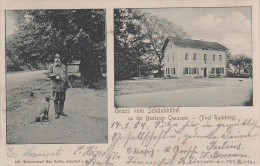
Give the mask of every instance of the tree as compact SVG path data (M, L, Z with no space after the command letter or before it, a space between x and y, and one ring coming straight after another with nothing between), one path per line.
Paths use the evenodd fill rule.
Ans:
M13 35L11 35L6 38L6 61L7 71L16 71L21 70L20 65L21 62L20 61L16 55L14 54L14 50L13 48L14 44L13 44L14 42Z
M169 21L165 19L159 18L158 16L154 16L149 13L142 12L142 21L143 29L145 36L146 39L150 41L151 45L151 47L150 51L154 53L150 55L154 55L158 58L159 66L158 73L161 74L160 70L162 66L162 62L164 58L164 53L162 50L162 48L166 40L169 36L181 38L190 38L190 36L185 32L184 32L182 28Z
M75 44L74 48L78 50L79 52L79 58L81 59L80 70L83 71L82 75L84 76L85 75L83 82L85 82L88 86L93 87L93 82L101 77L102 77L100 69L100 62L104 62L106 61L105 50L105 22L104 11L102 10L91 10L91 12L86 13L80 10L78 10L80 16L81 14L81 17L74 17L71 23L78 27L79 31L73 40L74 40ZM86 24L81 24L82 20L86 22Z
M66 63L73 61L71 60L91 59L91 66L89 63L85 63L86 67L91 69L96 68L100 60L105 60L105 15L104 10L95 9L91 10L24 10L14 11L14 17L18 26L18 30L14 36L14 52L23 64L31 64L32 66L37 68L37 63L51 63L55 54L58 53L62 55L62 60ZM97 74L96 69L87 74L91 74L90 78L95 78ZM86 69L81 71L85 73ZM93 83L93 79L89 81Z
M139 25L140 15L136 14L134 10L132 9L117 9L115 10L114 11L114 28L115 34L114 38L115 72L115 78L116 80L129 78L133 76L137 76L137 72L138 66L143 64L142 60L140 58L146 51L146 46L144 42L143 43L144 35L142 31L140 23Z
M115 40L114 38L115 48L115 79L124 79L132 77L137 75L137 68L148 66L146 69L149 70L155 67L159 68L159 74L162 66L162 62L164 58L164 54L162 50L163 45L165 41L168 36L173 36L181 38L189 38L189 35L186 33L179 27L170 22L165 19L162 19L145 12L144 10L130 9L116 9L114 14Z
M248 67L250 66L250 69L252 69L252 57L249 56L245 54L241 54L233 55L230 54L228 57L228 63L234 65L237 69L238 74L240 74L242 68L243 69L245 70Z

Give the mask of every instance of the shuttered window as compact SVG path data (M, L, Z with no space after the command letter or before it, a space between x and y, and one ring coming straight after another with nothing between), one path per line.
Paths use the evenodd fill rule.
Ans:
M171 68L171 74L175 75L175 68Z
M216 74L224 74L224 68L216 68Z
M188 74L189 68L183 68L183 75Z
M207 56L208 55L204 54L204 61L207 61Z
M189 54L187 53L185 53L185 60L188 60L189 58Z
M193 69L192 67L192 74L199 74L199 68L194 67Z
M170 68L166 68L166 74L170 74Z
M197 60L197 54L195 52L193 55L193 60Z
M224 74L224 68L221 68L221 73Z
M183 68L183 75L188 74L190 75L195 74L199 74L199 68L194 67L192 68Z
M222 55L219 55L219 61L222 61Z
M215 68L211 68L211 74L215 74Z

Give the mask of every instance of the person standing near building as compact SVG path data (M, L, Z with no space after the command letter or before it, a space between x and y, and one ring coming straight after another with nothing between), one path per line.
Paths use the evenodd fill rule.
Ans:
M66 91L68 87L68 81L67 76L66 69L65 65L61 63L61 56L58 54L56 54L54 59L54 63L49 66L48 71L48 79L51 80L52 80L52 85L53 97L55 113L55 119L59 119L59 115L65 116L69 116L63 112L64 108L64 105L66 97Z

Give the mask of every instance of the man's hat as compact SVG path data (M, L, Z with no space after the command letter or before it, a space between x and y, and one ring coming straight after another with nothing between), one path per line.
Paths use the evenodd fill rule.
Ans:
M58 53L57 55L56 53L55 58L61 58L61 57Z

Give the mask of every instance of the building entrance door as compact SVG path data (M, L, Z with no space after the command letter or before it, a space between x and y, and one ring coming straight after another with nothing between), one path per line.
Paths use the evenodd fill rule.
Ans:
M207 77L207 68L204 68L204 77Z

